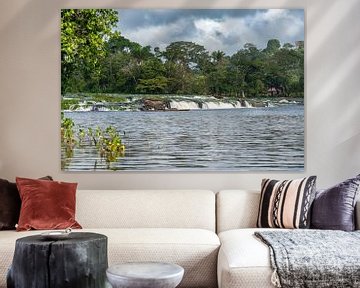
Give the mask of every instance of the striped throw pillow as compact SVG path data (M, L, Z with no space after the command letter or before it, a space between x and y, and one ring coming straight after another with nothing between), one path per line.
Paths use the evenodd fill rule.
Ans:
M308 228L310 224L310 207L315 195L316 176L312 176L299 179L281 181L268 179L263 179L261 186L261 195L257 223L257 227L268 228L286 228L290 229L297 228Z

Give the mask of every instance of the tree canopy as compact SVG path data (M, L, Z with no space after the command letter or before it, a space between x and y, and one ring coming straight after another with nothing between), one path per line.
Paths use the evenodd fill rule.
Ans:
M193 94L202 95L213 95L219 97L237 97L244 96L249 97L275 95L288 96L303 96L304 88L304 46L288 43L282 45L278 39L269 39L266 48L260 49L251 43L247 43L232 55L227 55L221 50L209 52L204 46L188 41L180 41L172 42L162 50L158 47L143 46L122 36L120 31L113 31L118 19L117 11L108 9L84 9L80 10L68 9L62 11L61 37L62 93L92 92L97 93Z
M118 15L116 10L108 9L63 9L61 12L61 62L62 84L62 93L69 84L69 83L76 74L83 74L91 70L91 73L100 71L99 61L106 55L105 44L113 33L111 29L115 28L118 21Z

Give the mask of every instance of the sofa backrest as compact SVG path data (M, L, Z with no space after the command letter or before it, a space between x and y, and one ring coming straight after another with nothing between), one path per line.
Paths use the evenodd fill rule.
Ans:
M208 190L78 190L76 196L76 220L85 228L200 228L215 231L215 193Z
M236 190L222 190L216 194L217 220L217 233L228 230L242 228L255 228L256 226L257 216L260 198L260 191Z
M228 230L243 228L255 228L257 220L260 198L260 191L236 190L224 190L216 193L217 221L217 233ZM358 198L355 209L355 220L356 230L360 230L360 200Z

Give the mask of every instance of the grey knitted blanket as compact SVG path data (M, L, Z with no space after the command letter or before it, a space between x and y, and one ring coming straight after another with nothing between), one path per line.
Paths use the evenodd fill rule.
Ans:
M272 278L272 282L276 287L291 288L314 287L318 288L327 287L360 287L360 231L348 232L324 230L302 230L270 231L255 232L255 235L270 247L271 264L274 271Z

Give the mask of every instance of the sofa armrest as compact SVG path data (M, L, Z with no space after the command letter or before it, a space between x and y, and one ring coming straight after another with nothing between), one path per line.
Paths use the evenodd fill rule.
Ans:
M358 199L356 203L355 212L355 222L356 222L355 224L356 230L360 230L360 199Z

